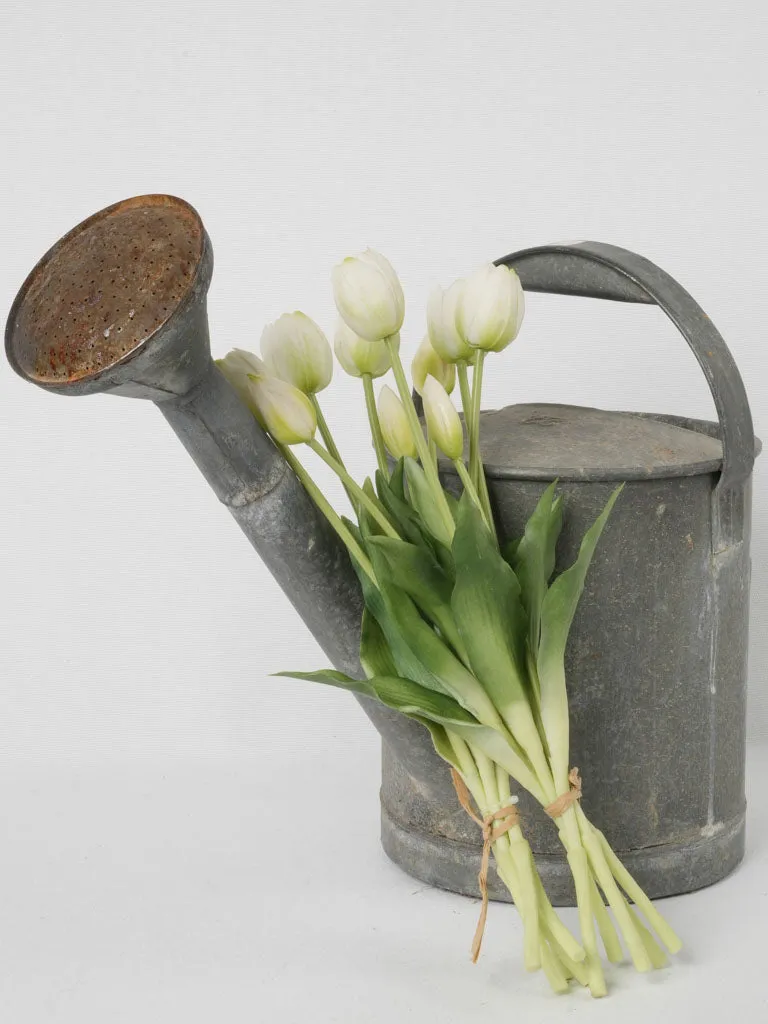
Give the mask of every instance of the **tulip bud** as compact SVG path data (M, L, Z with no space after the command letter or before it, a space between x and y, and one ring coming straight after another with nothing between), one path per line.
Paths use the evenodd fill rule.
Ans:
M417 458L417 450L405 410L400 400L390 388L385 385L380 392L378 399L378 413L382 434L387 448L395 459L409 456Z
M445 362L454 363L460 360L467 360L472 357L473 351L461 333L457 320L458 309L464 283L463 280L457 280L447 289L436 288L429 297L427 308L427 321L430 344Z
M524 314L524 293L516 272L508 267L489 264L476 271L466 279L459 303L457 322L464 337L473 348L496 352L502 351L518 334Z
M446 362L440 357L432 346L428 335L426 335L418 348L411 365L412 380L416 391L422 395L424 383L429 375L438 380L449 394L454 390L456 378L455 364Z
M448 394L440 382L432 376L427 376L422 393L424 412L429 436L450 460L460 459L463 453L464 439L462 425L458 414Z
M311 402L304 393L292 385L278 378L254 375L249 375L249 381L251 398L256 407L256 414L275 441L280 444L287 445L310 442L314 437L317 427L316 414Z
M235 390L243 403L255 414L254 404L248 375L267 376L267 369L262 360L250 352L240 349L233 349L222 359L216 360L216 364L223 375Z
M383 375L392 367L388 346L382 341L370 342L356 334L343 320L339 320L336 330L334 342L334 350L341 366L350 376L359 377L368 374L375 378ZM399 334L394 337L395 347L399 349Z
M346 258L332 270L332 283L335 303L342 318L357 335L371 342L382 340L398 333L403 323L405 303L402 288L394 269L384 257L375 251L369 249L358 256Z
M323 332L313 320L301 312L297 311L279 317L275 322L265 326L261 338L261 351L265 364L271 374L291 384L306 394L315 394L329 385L332 376L333 360L330 346Z

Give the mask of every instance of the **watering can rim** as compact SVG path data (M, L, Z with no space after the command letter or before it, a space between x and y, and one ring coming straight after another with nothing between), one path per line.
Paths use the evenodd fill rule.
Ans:
M163 193L148 193L127 198L100 209L74 226L54 243L35 264L24 280L15 297L7 318L5 330L5 351L9 364L18 375L45 390L65 395L77 395L84 391L99 390L99 381L110 376L144 352L160 334L208 289L213 271L212 247L200 215L192 205L180 197ZM33 299L35 287L61 256L66 261L69 247L89 234L93 237L104 223L118 214L134 210L148 210L159 209L174 211L187 222L189 239L195 242L197 248L191 270L182 284L180 294L173 296L173 301L147 332L131 344L129 349L90 371L76 371L56 378L39 372L28 365L20 355L25 343L22 322L25 306ZM46 343L41 336L29 339L33 348L41 348Z

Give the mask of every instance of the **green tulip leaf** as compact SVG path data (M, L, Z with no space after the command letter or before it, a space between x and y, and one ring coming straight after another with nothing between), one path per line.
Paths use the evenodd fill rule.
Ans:
M284 671L273 674L279 677L285 677L321 683L353 692L372 698L376 698L375 690L368 680L357 680L337 671L329 669L325 669L312 672Z
M377 620L371 613L368 608L364 608L363 613L361 636L360 655L361 664L368 677L383 675L397 675L397 669L388 642Z
M585 583L585 579L598 542L612 510L623 488L623 484L612 493L602 512L584 536L576 561L556 578L549 588L542 602L541 615L541 633L537 663L543 705L548 691L556 690L560 699L564 699L565 681L564 659L569 632Z
M450 696L480 720L495 726L499 717L487 695L478 681L425 620L410 597L384 580L380 580L378 587L374 586L364 573L358 569L366 606L377 621L386 639L399 676L412 680L427 688Z
M531 687L526 666L525 651L528 623L521 599L520 586L514 572L504 560L474 503L466 496L462 498L453 545L453 552L456 569L456 582L452 596L452 606L459 631L467 649L471 668L508 727L517 752L521 758L542 763L544 755L543 739L532 710Z
M515 538L504 543L501 548L501 554L505 561L514 569L515 558L521 542L522 538Z
M376 479L379 498L396 528L403 538L412 543L434 549L434 542L429 534L422 528L417 515L405 499L402 488L392 487L392 480L388 483L381 472L377 470ZM398 466L403 466L403 460L399 461ZM402 484L402 467L400 476Z
M524 700L525 658L524 645L527 623L520 595L520 585L513 571L501 556L479 510L467 496L461 503L452 549L456 568L456 581L452 594L451 602L457 625L468 652L471 667L498 706L513 700Z
M433 537L442 544L450 548L451 540L436 503L422 466L412 458L405 458L405 475L408 487L408 497L409 503L416 513L424 526Z
M529 632L528 641L534 655L538 650L541 625L541 609L550 579L555 567L555 550L562 524L562 499L553 500L557 481L554 481L544 492L526 525L524 534L510 563L514 569L521 586L522 598L529 619Z
M430 733L433 745L438 756L449 764L460 773L461 769L461 765L449 741L446 728L442 725L432 722L427 719L418 719L417 716L413 716L416 720L420 720Z
M424 718L442 725L470 728L479 725L474 716L445 694L437 693L410 680L395 676L377 676L365 681L356 680L337 671L325 669L313 672L279 672L278 676L321 683L376 698L385 705L409 717Z
M381 676L372 678L369 682L380 701L389 707L411 717L420 717L439 724L450 726L458 725L467 728L476 727L480 724L474 716L449 696L427 688L402 677Z
M386 578L389 582L409 595L423 614L439 628L441 634L466 664L466 651L454 619L451 607L452 582L429 550L406 542L384 537L371 537L367 544L367 549L372 561L377 579Z
M390 489L399 500L404 502L406 500L405 493L404 466L404 458L397 459L397 461L388 483ZM377 479L381 475L380 471L377 471Z

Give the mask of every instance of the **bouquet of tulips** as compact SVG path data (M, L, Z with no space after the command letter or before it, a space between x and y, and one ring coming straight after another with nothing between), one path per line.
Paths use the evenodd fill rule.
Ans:
M607 992L597 935L610 962L623 959L622 939L638 971L661 967L680 946L679 939L581 809L581 781L569 755L569 713L564 659L568 634L593 554L620 487L584 537L575 563L554 578L555 550L565 510L554 483L545 490L520 539L498 538L481 459L480 412L485 357L502 351L518 336L524 312L524 294L516 273L508 267L489 265L429 297L426 335L412 361L412 382L424 403L421 423L399 354L405 300L397 275L384 256L369 250L336 266L331 277L340 320L335 335L335 355L345 371L361 380L378 468L360 485L348 472L319 405L318 395L331 381L334 357L321 329L301 312L286 314L263 330L260 358L236 349L218 365L262 424L346 546L359 577L365 600L360 657L366 679L354 679L333 670L286 674L362 693L423 724L452 773L460 801L483 828L484 855L480 881L487 909L485 882L489 850L522 918L526 969L543 969L554 991L566 991L572 978L599 997ZM551 905L539 877L510 789L510 776L541 803L558 832L574 879L580 936L571 935ZM296 453L305 444L331 467L345 486L354 517L340 515L321 492ZM463 491L458 499L442 486L439 454L455 467ZM375 400L374 381L392 372L396 391L385 385ZM458 379L463 422L450 396ZM473 958L479 953L484 913L473 946Z

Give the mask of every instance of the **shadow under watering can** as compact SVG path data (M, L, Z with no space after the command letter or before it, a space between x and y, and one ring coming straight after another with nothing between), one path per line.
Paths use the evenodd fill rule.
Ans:
M567 662L571 715L571 757L585 779L584 808L651 897L683 892L713 883L738 865L744 850L744 776L752 466L758 449L742 379L722 338L689 293L652 263L623 249L590 241L524 250L497 261L515 267L526 290L656 304L670 316L694 352L715 399L719 423L555 405L519 405L483 413L482 445L492 503L502 538L519 536L542 490L557 477L566 501L565 524L558 553L560 569L573 561L582 535L602 508L617 480L628 483L601 539L569 643ZM287 594L334 666L350 675L361 675L358 653L363 599L345 549L263 431L211 360L205 301L214 265L211 244L196 210L176 197L153 195L126 200L92 216L60 240L33 269L13 304L5 334L9 362L20 376L54 393L77 395L102 392L152 400ZM390 857L417 878L453 891L476 894L481 845L477 829L457 804L448 773L423 727L365 698L358 698L383 739L382 841ZM572 904L571 875L549 818L522 792L520 809L543 881L554 904ZM507 889L490 877L491 895L503 899ZM445 485L459 491L459 482L445 465Z

